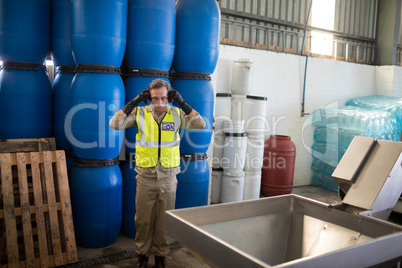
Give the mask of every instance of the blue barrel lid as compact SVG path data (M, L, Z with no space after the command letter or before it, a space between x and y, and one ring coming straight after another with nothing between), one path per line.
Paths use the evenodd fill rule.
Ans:
M206 153L203 153L199 154L181 154L180 156L181 160L186 161L200 161L205 160L207 159L207 155Z
M120 68L115 66L106 65L102 65L84 64L78 64L76 67L75 72L80 73L94 73L113 74L121 74Z
M94 168L107 167L117 165L119 164L119 160L117 156L116 158L106 159L91 159L75 158L73 161L73 165L80 167Z

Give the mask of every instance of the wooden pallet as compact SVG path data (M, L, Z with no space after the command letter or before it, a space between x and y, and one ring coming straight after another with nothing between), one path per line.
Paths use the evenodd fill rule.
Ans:
M42 138L38 139L0 139L0 153L26 152L51 151L55 151L56 147L55 138Z
M53 267L77 262L78 258L73 224L65 155L65 151L46 151L42 152L0 153L0 268L11 267Z

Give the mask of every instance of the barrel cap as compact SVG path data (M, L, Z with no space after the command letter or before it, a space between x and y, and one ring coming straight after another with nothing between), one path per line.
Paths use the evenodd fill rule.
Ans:
M266 101L267 99L267 97L259 96L246 95L248 96L245 98L258 100L262 100Z
M230 97L233 95L230 93L216 93L216 97Z
M207 155L206 153L203 153L199 154L181 154L180 156L181 160L186 161L200 161L205 160L207 159Z
M132 77L145 77L164 78L169 78L169 73L168 71L149 69L141 69L131 68L127 70L126 75Z
M107 167L117 165L119 164L119 160L117 156L116 158L106 159L91 159L75 158L73 161L73 165L80 167L94 168Z
M12 70L18 70L31 71L35 71L42 70L46 72L47 71L47 67L44 65L36 63L18 62L6 61L2 63L1 69Z
M226 136L239 137L247 137L247 133L245 132L241 133L225 133Z
M121 74L121 71L119 67L106 65L102 65L84 64L79 64L78 66L77 64L75 71L78 73L86 73L113 74Z

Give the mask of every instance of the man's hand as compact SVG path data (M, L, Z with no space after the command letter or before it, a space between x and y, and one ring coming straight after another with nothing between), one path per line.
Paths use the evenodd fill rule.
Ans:
M121 110L117 111L118 114L123 116L127 116L126 115L123 111L124 110Z
M173 100L175 100L185 113L187 115L189 115L193 110L190 105L187 104L184 100L181 95L177 90L173 89L172 90L168 92L168 98L169 102L173 102Z
M121 111L124 112L125 115L129 115L135 107L141 103L143 100L146 105L147 101L151 101L151 95L149 90L144 90L139 94L132 100L123 107L119 112Z

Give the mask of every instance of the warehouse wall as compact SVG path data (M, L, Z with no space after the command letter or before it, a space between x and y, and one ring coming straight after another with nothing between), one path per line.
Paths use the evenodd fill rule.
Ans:
M375 83L377 94L391 96L402 97L402 66L376 66L376 72Z
M269 128L267 128L266 139L271 134L290 135L297 148L295 176L294 185L310 185L311 175L310 170L311 162L310 147L313 143L313 128L310 124L311 120L310 116L301 117L301 109L305 63L306 58L301 56L260 50L256 50L232 46L221 45L218 65L212 77L212 81L216 92L230 92L230 85L233 60L237 58L245 58L252 59L254 63L252 91L250 95L266 96L268 100L267 118L269 123ZM367 95L376 94L381 86L381 77L392 76L399 73L398 77L402 77L401 69L384 70L376 75L378 68L374 66L358 64L315 58L309 58L308 60L305 101L305 112L310 114L317 109L329 107L343 106L350 98Z

